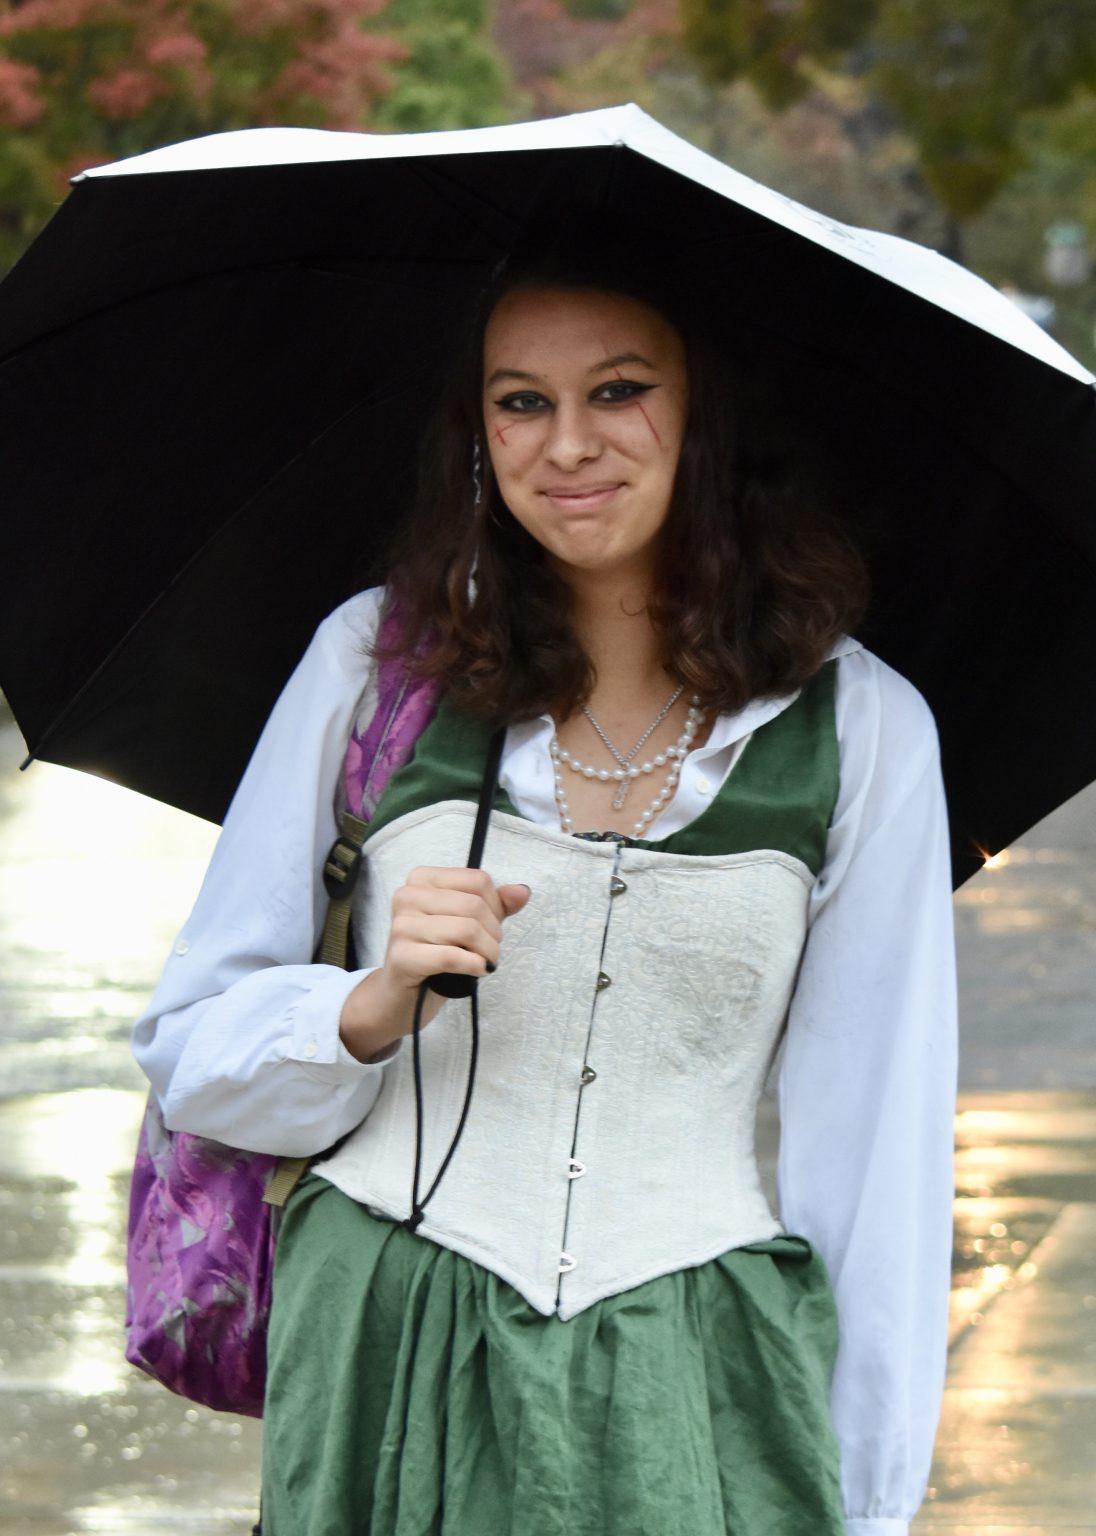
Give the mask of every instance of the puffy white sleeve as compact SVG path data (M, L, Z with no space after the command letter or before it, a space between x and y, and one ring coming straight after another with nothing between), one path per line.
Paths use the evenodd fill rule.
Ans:
M190 1132L248 1150L295 1157L319 1154L362 1120L376 1100L385 1067L403 1045L399 1040L369 1062L358 1062L339 1038L339 1021L345 997L375 966L352 971L312 961L327 909L321 866L337 833L335 795L353 716L370 669L361 644L375 629L383 588L377 587L348 600L324 620L275 704L230 805L194 908L177 938L149 1004L134 1025L131 1049L154 1089L169 1130Z
M934 717L919 690L871 653L863 650L840 658L836 699L842 782L822 868L812 894L810 926L789 1011L777 1086L781 1132L777 1171L780 1218L788 1231L805 1235L824 1259L833 1286L839 1319L839 1344L831 1390L832 1418L841 1449L841 1477L848 1536L905 1536L927 1488L946 1375L954 1184L954 1124L958 1071L957 994L948 823Z

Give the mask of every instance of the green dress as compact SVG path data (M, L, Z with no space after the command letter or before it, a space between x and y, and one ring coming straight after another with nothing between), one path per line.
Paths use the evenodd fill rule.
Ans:
M839 1340L836 1305L823 1259L802 1234L778 1234L604 1298L567 1320L538 1312L508 1282L474 1261L370 1211L315 1172L307 1174L287 1202L277 1244L263 1436L263 1534L276 1536L845 1536L837 1447L828 1394ZM837 793L839 764L833 704L835 661L830 660L783 711L757 729L716 795L699 817L661 840L628 838L632 846L698 854L781 848L819 872ZM443 700L409 762L392 775L370 829L443 797L477 799L490 729L457 713ZM520 815L500 785L495 808Z

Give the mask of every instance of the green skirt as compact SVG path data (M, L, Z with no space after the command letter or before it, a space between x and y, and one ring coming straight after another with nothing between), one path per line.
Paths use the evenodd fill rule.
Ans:
M308 1174L288 1201L277 1243L263 1435L263 1536L806 1536L846 1536L839 1482L839 1450L829 1413L829 1386L838 1342L836 1309L824 1263L805 1237L789 1234L731 1249L705 1263L661 1276L594 1304L568 1321L538 1312L506 1281L464 1256L371 1213L317 1174Z

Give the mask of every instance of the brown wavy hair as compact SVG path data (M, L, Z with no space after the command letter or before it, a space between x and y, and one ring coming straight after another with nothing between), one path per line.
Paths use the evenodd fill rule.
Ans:
M491 312L502 295L516 286L608 290L650 303L676 328L684 341L689 395L683 440L667 515L656 539L656 572L647 612L661 638L664 669L714 713L737 711L754 697L789 693L817 672L834 640L860 622L869 601L868 567L850 532L811 492L792 445L781 439L776 407L758 412L749 374L736 373L735 325L718 293L659 233L634 217L626 220L592 210L565 225L542 222L527 228L456 321L442 356L450 360L420 447L416 488L409 514L388 539L384 613L397 601L403 616L402 634L386 648L374 640L371 656L402 655L413 678L438 677L455 705L476 718L499 723L530 718L547 711L565 721L591 697L597 672L573 630L570 587L545 559L545 550L509 512L495 482L489 455L481 445L482 502L474 504L471 449L477 433L482 444L483 337Z

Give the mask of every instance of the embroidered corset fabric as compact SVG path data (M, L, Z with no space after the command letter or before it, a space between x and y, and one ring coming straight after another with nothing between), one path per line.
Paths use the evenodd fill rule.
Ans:
M474 1094L462 1137L417 1230L507 1278L535 1309L568 1318L607 1295L783 1230L761 1191L754 1155L755 1106L787 1012L806 932L810 888L822 865L840 778L834 702L837 662L830 660L772 717L751 732L733 768L702 814L665 838L593 843L521 816L501 784L497 789L482 864L496 882L527 880L534 894L523 910L505 921L500 971L479 983L480 1047ZM465 865L491 729L442 698L406 760L368 811L371 824L352 917L361 965L383 962L393 894L415 865ZM409 1215L415 1146L413 1052L405 1040L364 1123L316 1171L379 1213L399 1221ZM429 1191L459 1122L471 1048L470 1004L448 1001L420 1037L425 1112L420 1199Z
M529 903L505 923L501 968L479 984L480 1047L475 1090L462 1138L417 1231L477 1261L509 1281L536 1310L568 1318L605 1296L784 1230L761 1190L754 1149L756 1106L787 1009L805 936L812 871L801 859L775 848L703 856L579 839L496 809L492 814L482 865L497 883L524 880L534 888ZM464 865L476 809L467 799L449 799L402 814L368 839L367 872L354 904L355 937L362 964L379 963L385 952L393 893L416 865ZM350 1196L397 1220L408 1215L414 1160L415 1097L411 1046L408 1040L386 1071L381 1092L369 1115L335 1154L314 1167ZM458 1122L466 1084L471 1035L468 1000L448 1000L420 1038L425 1107L421 1193L430 1187Z

